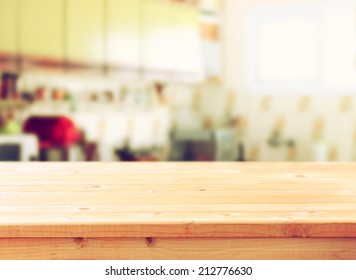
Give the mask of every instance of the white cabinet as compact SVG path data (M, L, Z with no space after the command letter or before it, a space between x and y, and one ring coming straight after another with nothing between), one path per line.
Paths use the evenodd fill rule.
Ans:
M66 32L67 36L66 40L67 44L66 49L66 57L71 62L77 62L102 65L105 61L105 45L104 41L105 37L105 20L104 1L100 0L67 0L66 15Z
M174 33L172 32L174 11L173 6L169 1L143 0L143 19L142 23L143 27L143 32L142 36L143 44L143 52L142 56L143 60L143 66L147 78L157 79L160 78L168 78L171 76L174 69L173 62L173 43Z
M174 22L172 32L174 34L173 39L173 46L172 50L173 54L173 67L175 74L175 79L182 80L199 80L202 76L202 56L201 41L199 31L199 11L194 7L182 4L174 4L173 16Z
M19 9L21 17L20 21L20 52L25 55L29 55L42 58L63 59L64 50L63 41L63 0L19 0L20 5Z
M143 62L146 78L151 79L186 80L198 81L201 77L202 67L201 46L199 34L199 13L198 8L185 4L153 0L143 0Z

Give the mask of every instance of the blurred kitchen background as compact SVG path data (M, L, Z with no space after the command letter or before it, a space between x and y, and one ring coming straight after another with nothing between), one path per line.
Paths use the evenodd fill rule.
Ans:
M0 0L0 161L337 161L356 161L356 0Z

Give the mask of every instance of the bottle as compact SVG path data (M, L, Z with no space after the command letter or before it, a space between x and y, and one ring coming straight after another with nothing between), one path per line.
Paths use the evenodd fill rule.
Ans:
M243 142L239 142L238 145L238 157L237 161L242 162L246 161L245 156L245 150Z
M315 161L320 162L324 162L328 161L329 148L325 140L321 139L320 139L316 142L314 150L314 157Z

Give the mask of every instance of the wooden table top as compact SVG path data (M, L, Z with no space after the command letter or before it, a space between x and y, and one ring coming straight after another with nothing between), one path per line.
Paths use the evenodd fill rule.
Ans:
M347 163L151 163L0 163L0 237L182 237L218 238L226 237L356 237L356 164Z

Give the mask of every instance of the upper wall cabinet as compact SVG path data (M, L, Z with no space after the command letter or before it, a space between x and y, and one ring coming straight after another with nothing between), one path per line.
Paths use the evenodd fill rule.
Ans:
M173 5L169 2L153 0L142 0L143 6L143 67L148 73L158 77L169 75L174 70L173 59L173 41L174 35L172 31L174 14Z
M201 77L202 73L202 68L201 43L199 31L199 13L197 9L183 4L175 4L173 12L174 13L173 18L174 19L172 33L174 34L173 41L173 67L177 77L182 76L188 76L194 79Z
M18 52L17 43L17 24L18 22L17 1L13 0L0 0L0 52L6 52L14 54Z
M105 61L105 44L104 40L105 36L105 20L104 1L100 0L67 0L66 15L67 22L66 27L67 27L66 32L67 36L66 40L67 44L66 49L66 56L69 61L74 62L78 62L99 64L103 64Z
M141 42L140 33L141 27L140 23L141 7L141 0L108 0L107 13L108 19L107 55L108 63L116 67L121 68L136 69L141 67L141 59L140 55L141 47Z
M186 4L177 3L173 1L151 0L0 0L0 52L20 53L30 59L30 66L33 58L52 59L64 62L101 66L106 65L110 66L109 70L119 70L123 75L126 69L136 77L143 72L146 79L175 80L184 77L195 79L201 70L201 47L199 35L199 13L198 9Z
M63 0L19 0L20 5L19 9L21 18L20 23L20 52L25 55L34 55L42 58L63 59L64 52L63 39Z
M146 77L154 79L183 80L192 80L196 81L202 78L202 66L201 47L199 31L199 10L189 5L184 4L153 0L143 0L143 63L146 73Z

